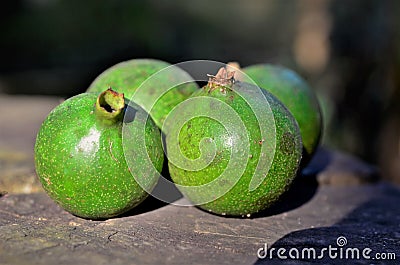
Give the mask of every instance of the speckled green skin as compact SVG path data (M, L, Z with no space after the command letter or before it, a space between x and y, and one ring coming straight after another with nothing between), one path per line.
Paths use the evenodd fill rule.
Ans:
M258 86L267 90L279 99L290 111L298 122L301 134L305 152L302 164L310 160L318 145L321 137L322 127L322 123L320 109L318 101L314 93L307 83L296 73L291 70L281 66L266 64L257 64L242 69L244 73L251 77Z
M191 98L202 96L217 98L231 106L244 122L249 135L250 147L250 158L245 157L240 161L245 164L248 159L245 171L233 188L223 196L208 203L197 206L203 209L220 215L241 216L248 216L271 206L288 188L295 176L301 159L302 144L298 126L292 115L275 97L263 90L272 110L276 125L276 150L270 170L267 175L268 170L265 166L261 169L267 174L263 182L254 191L249 191L249 184L261 153L261 145L266 143L262 142L258 121L246 102L235 91L240 91L250 96L256 87L245 83L236 82L230 90L223 94L218 87L210 92L207 87L193 94ZM169 168L172 179L175 183L187 186L196 186L205 184L217 178L223 172L227 165L231 154L231 146L238 145L240 149L249 143L240 141L236 135L230 138L223 126L213 119L206 117L196 117L185 123L180 132L178 139L167 137L167 151L170 146L179 144L182 152L187 158L195 159L200 156L199 144L201 139L210 137L216 146L216 157L207 167L198 171L190 171L184 170L169 162ZM185 196L195 204L200 201L214 197L226 183L218 183L200 194L182 189ZM187 106L188 109L206 107L216 112L221 111L218 107L199 105ZM266 101L255 99L255 104L259 104L263 107ZM271 135L272 129L265 133ZM242 155L241 152L232 155ZM236 139L232 143L230 139Z
M149 59L133 59L131 60L119 63L106 70L95 79L89 87L87 92L101 92L110 87L114 90L120 93L123 93L127 99L131 99L137 88L141 86L144 81L152 75L169 66L170 64L159 60ZM157 126L161 128L166 117L175 106L186 99L195 91L199 88L195 82L175 86L161 97L154 106L150 113ZM157 87L152 87L139 98L135 98L135 102L146 109L145 104L151 101L155 93L161 93L156 89L160 89ZM169 80L175 78L167 75L162 77L162 79ZM160 80L161 84L164 81Z
M134 207L146 198L148 194L138 185L128 167L124 156L122 144L122 121L109 125L103 124L96 116L94 110L97 95L93 93L83 93L65 101L54 109L44 121L37 136L35 147L35 163L37 174L45 190L51 198L66 210L78 216L93 219L102 219L118 215ZM152 121L148 120L145 129L147 148L150 157L156 168L160 171L163 163L163 153L159 130ZM142 121L135 119L124 126L134 134L139 133L139 128L143 128ZM157 182L159 176L148 176L145 186L151 189ZM144 163L145 159L138 157L136 163L143 163L143 167L152 166Z

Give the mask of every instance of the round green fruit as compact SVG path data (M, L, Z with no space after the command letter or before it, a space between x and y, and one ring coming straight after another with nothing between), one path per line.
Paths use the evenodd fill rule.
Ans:
M203 209L220 215L241 216L248 216L269 207L287 190L295 176L301 159L302 151L302 143L297 123L291 114L280 101L268 92L248 83L236 81L232 78L232 74L221 68L217 75L210 80L207 86L195 93L175 110L171 114L168 118L175 121L166 131L166 142L169 169L171 177L183 194L195 205Z
M144 190L151 190L157 182L159 175L147 173L144 177L143 172L154 172L161 170L164 158L159 130L151 119L139 119L148 116L141 108L125 101L123 95L109 89L99 95L92 93L84 93L68 99L55 108L44 121L38 133L35 145L35 164L37 174L43 187L50 197L62 207L73 214L84 218L99 219L113 217L129 210L141 203L149 194ZM141 147L137 145L136 136L142 134L146 140L146 154L138 151ZM137 164L134 171L127 163L128 158ZM128 136L123 145L122 136L125 131ZM123 117L129 113L129 120ZM143 168L141 173L136 168ZM152 171L150 168L157 168Z
M132 59L115 65L106 70L95 79L89 87L87 92L100 92L110 87L119 92L124 93L125 97L132 100L150 113L157 126L161 128L166 117L173 108L191 95L195 91L199 89L195 82L188 82L180 84L183 81L187 81L191 79L189 75L181 69L166 62L152 59ZM157 74L153 79L149 77Z
M299 126L304 148L304 155L302 163L305 165L311 158L315 151L320 141L322 129L322 121L319 103L316 96L310 86L298 74L291 70L281 66L266 64L258 64L243 68L242 71L250 77L255 84L264 89L265 89L276 97L286 106L293 115L297 121Z

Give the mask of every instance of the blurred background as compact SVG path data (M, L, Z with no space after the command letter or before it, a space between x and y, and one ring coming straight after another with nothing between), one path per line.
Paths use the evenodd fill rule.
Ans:
M134 58L156 58L172 63L198 59L209 59L223 62L238 61L243 66L264 62L278 64L291 68L303 76L315 90L320 100L325 118L325 134L323 140L325 146L346 151L380 167L384 179L400 185L400 1L378 0L330 0L268 1L263 0L199 1L182 0L146 1L113 0L108 1L88 0L84 1L64 0L14 0L0 2L0 95L7 94L52 95L67 97L83 92L102 71L119 62Z

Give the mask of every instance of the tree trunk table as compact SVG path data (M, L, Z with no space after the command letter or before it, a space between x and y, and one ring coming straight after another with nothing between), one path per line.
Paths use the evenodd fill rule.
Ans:
M378 170L351 156L340 152L321 148L312 163L295 182L292 187L274 207L249 218L229 218L213 215L194 207L184 207L164 204L151 197L138 207L120 217L99 221L86 220L69 214L56 205L43 191L35 174L33 160L33 148L36 134L41 123L52 108L59 104L60 99L49 97L0 96L0 264L97 264L298 264L301 259L303 263L340 264L398 264L400 259L400 188L378 180ZM396 260L381 260L333 258L326 255L322 258L290 258L283 260L275 252L273 257L262 257L262 250L267 243L268 249L286 248L286 257L291 248L314 248L320 250L325 247L371 249L369 256L374 259L376 253L394 253ZM345 245L339 246L339 237L347 241Z

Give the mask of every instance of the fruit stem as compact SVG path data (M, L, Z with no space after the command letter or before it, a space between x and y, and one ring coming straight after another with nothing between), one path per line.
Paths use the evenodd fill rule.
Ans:
M231 89L235 81L234 76L235 72L227 70L225 67L221 67L218 71L216 75L208 75L209 79L208 84L206 87L208 88L210 92L218 88L224 93L226 88Z
M95 106L95 114L98 119L104 124L109 125L115 124L117 122L121 121L123 117L123 111L125 107L124 93L119 93L109 88L98 96Z
M239 63L234 61L232 62L228 62L227 67L227 71L235 72L234 75L234 79L237 81L245 80L243 74L242 69Z

